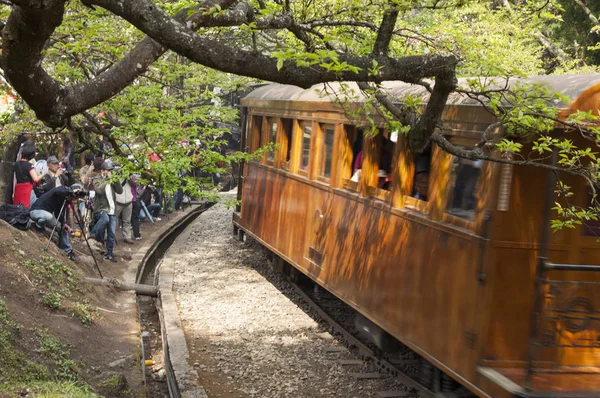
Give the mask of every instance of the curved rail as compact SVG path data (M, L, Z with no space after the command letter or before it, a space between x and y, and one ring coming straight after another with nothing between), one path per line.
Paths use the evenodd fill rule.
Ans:
M198 217L202 213L216 203L213 202L205 202L200 204L160 234L158 238L151 246L144 256L138 269L136 280L136 284L143 284L144 280L147 280L152 273L176 238L184 231L186 227ZM156 304L160 322L167 385L169 390L169 396L172 398L180 398L181 396L173 367L170 360L168 339L167 340L159 289ZM140 336L142 359L141 363L144 380L146 379L144 341L143 336ZM145 284L158 288L158 278L155 276L152 280L152 284ZM141 316L139 298L137 298L138 312Z

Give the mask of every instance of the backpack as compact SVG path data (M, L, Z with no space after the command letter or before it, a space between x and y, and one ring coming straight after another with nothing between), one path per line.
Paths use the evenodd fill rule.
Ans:
M22 230L26 230L30 228L31 224L31 220L29 216L29 210L20 204L18 205L8 204L4 204L0 206L0 218L4 220L9 224L14 227Z

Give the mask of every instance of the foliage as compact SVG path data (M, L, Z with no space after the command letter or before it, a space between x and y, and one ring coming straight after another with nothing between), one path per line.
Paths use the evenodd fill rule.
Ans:
M244 153L225 153L231 128L238 125L238 111L230 104L236 92L246 89L252 80L208 69L191 63L172 53L167 53L155 63L132 85L119 94L87 114L74 117L67 129L49 132L24 103L17 100L15 116L10 120L5 116L0 140L7 142L22 133L36 133L36 141L43 157L59 153L62 136L66 135L75 141L77 151L98 152L94 138L102 134L113 143L113 150L105 154L121 165L117 178L127 178L134 174L142 175L141 183L152 183L163 188L168 195L180 189L190 196L215 196L202 192L214 188L209 173L223 173L229 164L250 158ZM56 31L45 53L44 65L56 80L65 84L81 83L93 78L117 62L142 38L139 31L121 19L102 9L90 9L77 2L68 3L63 23ZM156 153L162 159L158 162L149 162L149 153ZM195 168L206 177L200 179L190 177ZM195 147L200 147L195 158L189 154ZM113 128L109 131L101 128L108 125ZM181 145L183 141L190 142L187 146Z
M71 297L78 288L72 269L50 256L43 255L36 259L31 259L24 261L24 265L32 272L33 280L40 287L39 291L43 299L44 304L50 308L57 309L61 308L61 300L65 297Z
M22 384L17 383L12 385L6 392L12 392L16 394L21 394L26 393L37 398L60 398L64 397L75 398L97 398L100 396L93 392L89 386L83 385L79 382L65 381L53 381L41 382L37 381L32 383Z
M47 292L43 292L41 293L43 301L43 304L47 307L54 310L58 310L61 308L62 296L60 293L54 291L51 291Z
M18 324L10 319L10 315L4 301L0 299L0 358L3 358L0 362L0 391L13 390L15 383L24 382L29 382L39 380L43 381L49 378L48 370L42 365L33 362L26 358L24 354L16 346L16 338L21 328Z
M92 308L86 299L80 299L81 293L81 289L71 268L49 256L42 255L37 259L31 259L24 261L24 266L32 272L32 280L42 299L42 303L48 308L54 310L70 310L72 316L78 319L85 325L90 325L98 316L98 312Z
M147 33L166 47L171 47L179 53L167 52L150 66L132 65L139 70L120 93L85 114L70 117L61 131L76 139L79 150L93 149L96 135L102 135L114 146L108 154L122 165L114 180L140 174L142 183L151 182L161 186L168 195L180 190L191 196L211 196L210 174L224 171L230 163L249 159L248 155L224 151L230 129L239 122L233 93L245 90L254 81L198 66L203 64L227 71L301 85L312 72L328 76L318 81L351 80L361 75L361 92L355 92L343 83L340 90L345 96L368 96L362 109L353 109L350 102L339 101L353 117L363 120L373 135L378 132L373 113L385 117L388 129L407 136L412 150L421 151L425 143L434 140L442 149L459 156L534 165L549 161L554 147L559 150L558 168L584 177L592 187L597 184L595 152L577 146L571 137L553 138L552 130L557 122L573 131L583 132L592 147L599 142L593 114L571 116L562 122L552 104L567 100L539 85L502 85L492 75L504 80L543 73L598 70L598 5L566 0L368 0L226 1L213 1L203 6L187 0L156 3L162 21L168 21L167 15L185 15L198 34L185 30L185 37L165 33L150 13L140 18L133 6L124 10L109 2L90 0L68 3L61 21L51 35L43 54L43 67L53 79L66 87L96 79L130 54ZM500 119L502 133L469 152L460 151L435 133L441 114L432 115L423 104L426 98L409 96L391 105L379 81L392 72L390 60L418 59L421 63L410 66L402 79L408 83L419 84L431 92L433 83L424 78L453 81L455 77L471 77L456 91L477 100ZM4 124L1 140L7 141L19 132L44 130L27 106L18 101L15 107L16 117ZM422 55L444 57L449 60L443 72L419 73L432 59ZM58 131L38 136L48 153L58 149ZM206 46L197 54L187 46L200 36ZM0 15L8 16L9 6L1 6ZM161 161L149 161L148 154L156 154ZM218 59L222 52L235 59ZM60 99L51 99L44 106L49 107ZM199 64L192 63L181 57L185 54ZM268 75L271 64L279 72ZM112 124L111 130L101 128L103 124Z
M61 341L51 335L44 329L38 330L38 334L41 340L40 355L44 358L51 360L54 364L55 371L54 372L57 380L75 381L78 379L77 372L77 367L75 362L69 358L70 354L70 346L61 342Z
M600 65L600 26L597 19L600 15L600 3L593 1L582 1L581 3L591 11L593 17L589 17L583 7L575 1L571 0L558 0L555 4L551 11L552 18L541 28L545 33L556 41L558 46L570 55L580 67L586 65ZM547 60L547 63L551 64L553 60ZM595 15L596 21L593 20Z
M99 315L97 310L93 309L87 302L78 302L74 304L73 312L73 316L80 320L84 325L90 325L94 320Z

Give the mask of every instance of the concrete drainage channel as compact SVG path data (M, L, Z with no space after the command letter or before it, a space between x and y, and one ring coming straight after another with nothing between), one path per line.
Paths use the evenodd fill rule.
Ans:
M136 297L141 334L140 338L143 375L148 397L163 397L167 395L172 398L205 397L204 390L194 388L196 375L192 374L176 374L170 358L187 358L187 351L183 331L176 316L177 321L170 321L169 325L165 325L164 316L165 309L177 309L172 292L173 271L171 267L166 266L164 272L162 261L163 257L174 241L185 229L192 222L201 214L215 203L209 202L200 204L182 217L160 235L146 252L137 271L136 284L149 285L156 287L158 291L157 298L150 295L137 295ZM174 346L170 348L169 341Z

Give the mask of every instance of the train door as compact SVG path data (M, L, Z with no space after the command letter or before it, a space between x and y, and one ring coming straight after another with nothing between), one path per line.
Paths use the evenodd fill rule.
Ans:
M311 145L312 158L310 163L309 178L316 181L309 196L306 228L307 244L305 252L305 258L309 264L309 272L317 279L322 279L322 273L326 267L326 255L325 250L326 234L331 217L331 209L333 197L331 185L333 180L335 155L334 146L336 125L313 122L313 137Z
M248 127L248 107L242 107L240 113L240 125L241 129L240 144L240 150L244 152L249 152L249 148L247 147L248 137L247 139ZM236 206L236 212L241 213L241 202L243 189L243 185L245 174L245 162L241 162L238 166L237 173L238 188L237 197L238 203Z

